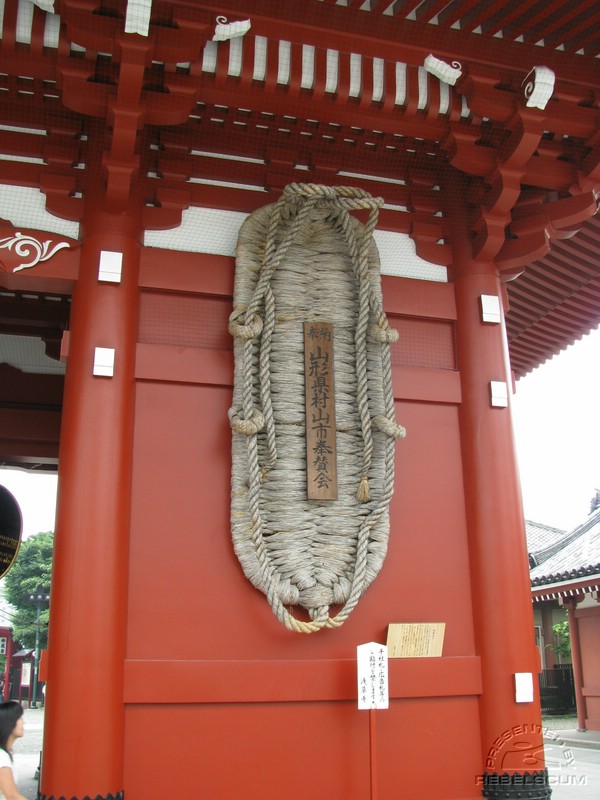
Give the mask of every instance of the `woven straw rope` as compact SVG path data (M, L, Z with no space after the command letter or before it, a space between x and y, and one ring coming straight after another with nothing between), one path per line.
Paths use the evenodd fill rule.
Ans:
M389 532L388 510L393 490L394 441L406 433L395 423L389 348L398 335L390 328L382 307L378 255L372 237L381 201L356 188L291 184L277 203L254 212L243 225L238 241L234 303L229 330L235 338L234 396L230 416L232 431L232 535L235 551L248 579L266 595L276 617L291 631L309 633L343 624L384 562ZM304 389L304 321L333 322L334 338L338 500L332 501L307 500ZM286 606L303 606L311 618L306 621L295 618ZM369 211L368 223L363 226L348 213L361 208ZM330 606L342 606L332 617Z

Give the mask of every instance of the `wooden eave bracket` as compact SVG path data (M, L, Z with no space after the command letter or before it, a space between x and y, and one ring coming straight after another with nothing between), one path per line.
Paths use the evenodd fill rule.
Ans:
M428 262L447 267L452 263L452 250L451 246L443 242L443 232L441 224L417 220L411 223L409 235L414 242L417 255Z
M500 272L505 275L516 275L515 269L523 271L526 265L546 255L553 239L569 238L578 230L585 221L595 215L598 209L598 194L594 191L584 193L523 210L515 209L509 231L515 238L506 240L501 248L495 261Z
M578 226L596 210L594 195L589 193L587 200L570 198L566 201L545 204L540 213L540 204L519 206L524 180L529 164L535 159L548 123L545 110L525 107L525 98L515 92L505 93L501 99L496 89L479 85L470 77L459 79L460 89L466 91L470 106L494 120L510 132L501 146L495 149L490 148L486 154L468 129L455 125L446 139L452 165L483 181L480 190L489 187L474 201L478 208L474 222L473 257L496 261L500 270L513 276L529 261L546 254L551 239L571 235ZM538 180L543 183L540 187L546 196L552 191L552 185L539 173ZM482 175L482 168L486 161L494 167ZM492 110L498 106L502 109L500 115ZM522 224L525 217L530 222L526 225ZM547 166L552 166L552 159L548 159ZM475 152L480 158L473 158Z
M198 60L213 27L209 12L197 8L189 9L177 5L173 12L171 26L150 21L150 33L147 41L153 41L155 59L166 63L191 62ZM125 17L110 17L94 13L100 4L96 0L60 0L58 12L67 27L68 35L72 41L94 52L109 52L115 54L115 42L121 35L133 39L142 39L135 34L124 34Z
M535 118L531 120L530 115L523 115L519 112L513 118L513 128L505 146L496 153L496 169L485 180L491 187L483 201L484 207L482 211L483 223L479 228L479 234L474 241L474 254L479 257L484 256L489 258L498 253L497 247L502 245L505 236L498 238L500 229L504 230L510 221L511 211L516 207L521 195L523 178L528 162L534 156L543 132L543 121ZM487 240L490 233L493 239L493 244Z
M528 233L538 226L541 220L553 237L564 238L571 235L588 219L595 215L598 209L598 197L597 192L590 191L569 197L563 198L531 208L519 209L514 209L511 230L517 236L521 233Z
M600 143L596 143L591 151L584 161L582 170L578 175L578 185L582 190L589 189L599 190L600 186Z
M506 213L498 209L492 209L480 208L478 216L473 224L474 235L472 245L473 258L482 261L494 261L506 238L505 232L508 224L508 217Z
M505 164L513 164L525 165L535 153L539 145L544 132L547 128L545 114L535 109L528 109L519 105L513 116L507 121L506 126L510 131L509 137L498 150L498 162Z
M191 195L189 190L163 187L158 186L156 195L157 205L143 207L143 229L148 230L166 230L180 226L183 211L190 207Z
M93 73L93 65L89 62L82 62L64 61L59 70L59 82L62 93L62 99L65 106L75 112L94 117L104 117L107 111L109 98L114 94L115 89L114 85L97 83L92 81Z
M495 164L495 151L479 144L480 130L476 127L464 122L450 123L447 134L442 140L442 145L448 154L450 163L457 169L466 174L482 177L491 172Z
M134 178L139 170L139 157L132 157L122 162L116 159L110 154L105 154L103 165L106 171L106 207L116 214L124 211L128 208Z
M61 22L66 25L67 37L73 42L94 52L111 52L111 44L119 31L123 26L124 20L116 17L101 15L94 13L100 4L96 0L61 0L57 11L60 15Z
M146 123L151 125L172 126L185 124L188 120L191 113L200 96L200 82L190 76L167 75L165 81L165 87L169 94L146 91L143 92L143 101L146 118Z
M83 199L76 196L77 187L75 177L70 175L58 174L43 172L40 177L39 183L40 189L46 196L46 206L49 212L63 219L75 221L80 221L83 215L84 207Z

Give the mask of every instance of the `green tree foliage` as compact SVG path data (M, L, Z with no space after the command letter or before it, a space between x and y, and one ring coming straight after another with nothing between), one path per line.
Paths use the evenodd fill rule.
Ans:
M548 647L553 647L557 655L561 657L561 659L569 659L571 655L569 624L568 619L552 625L552 629L554 634L554 645L548 645Z
M49 594L52 568L52 556L54 536L53 532L42 532L30 537L22 543L15 561L3 580L6 598L16 610L13 619L13 638L25 647L33 648L35 644L36 618L37 611L35 604L30 598L36 591L38 586L42 586L45 594ZM47 605L41 609L40 620L40 648L46 647L49 614Z

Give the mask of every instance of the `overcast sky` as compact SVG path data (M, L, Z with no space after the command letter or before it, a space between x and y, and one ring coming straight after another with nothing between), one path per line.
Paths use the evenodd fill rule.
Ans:
M598 411L600 403L600 328L596 330L517 382L513 405L513 417L523 496L525 518L559 528L570 529L585 521L595 489L600 489L600 421Z

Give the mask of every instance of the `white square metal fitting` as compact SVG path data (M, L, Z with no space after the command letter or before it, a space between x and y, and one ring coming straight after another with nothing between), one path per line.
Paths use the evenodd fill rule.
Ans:
M114 251L100 251L100 258L98 276L98 280L106 282L120 283L122 274L122 265L123 253Z
M534 699L533 673L514 673L515 683L515 703L531 703Z
M490 395L491 405L494 407L508 407L508 387L506 382L496 381L491 381L489 385L490 387Z
M480 295L480 309L482 322L490 324L499 324L501 321L501 309L499 296L494 295Z
M112 377L114 373L115 349L111 348L96 347L94 351L94 356L93 375L97 376Z

